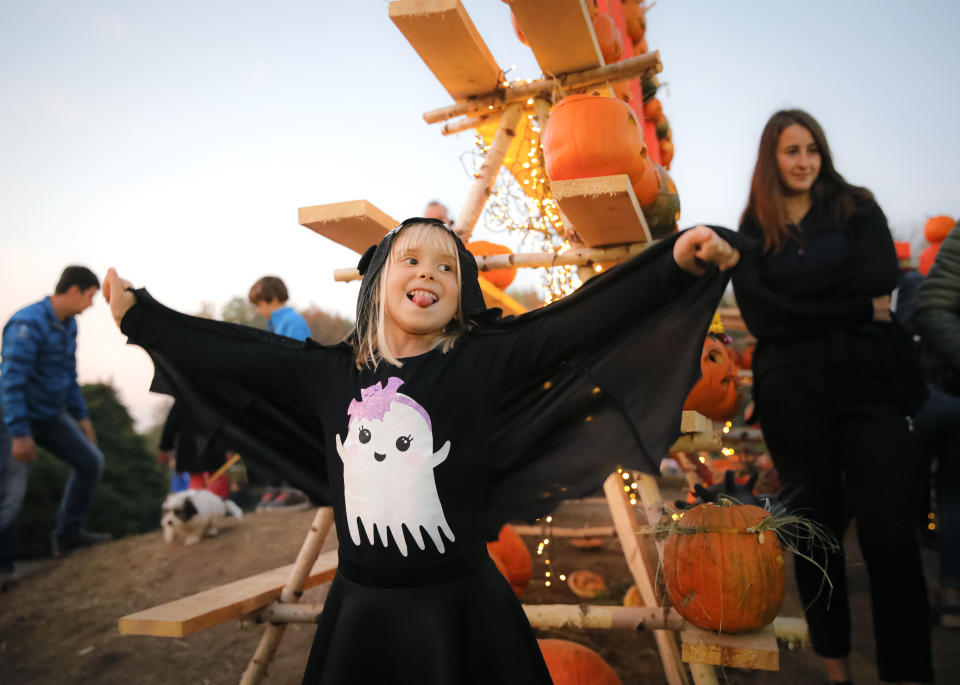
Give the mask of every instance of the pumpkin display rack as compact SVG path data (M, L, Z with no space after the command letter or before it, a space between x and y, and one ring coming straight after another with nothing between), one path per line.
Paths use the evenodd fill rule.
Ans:
M518 36L529 45L545 77L525 82L508 83L460 0L395 0L389 3L389 16L455 102L422 115L427 124L443 123L443 134L476 129L484 139L484 154L457 219L457 230L467 244L503 168L511 173L536 206L542 223L565 240L564 250L486 255L482 247L474 251L482 275L497 269L569 267L582 279L645 250L653 241L676 230L680 202L668 170L673 153L672 134L656 97L656 75L663 69L658 51L648 51L644 35L646 6L639 0L507 0ZM716 684L715 666L778 669L777 635L802 643L805 629L802 619L779 619L761 631L744 636L716 634L689 626L675 608L663 606L663 594L657 586L664 543L645 533L661 519L665 509L654 477L640 474L632 492L624 492L624 474L612 473L603 485L614 525L608 533L618 537L644 606L523 605L534 627L652 629L669 684ZM180 637L235 618L267 624L260 643L240 682L247 684L262 682L288 623L315 623L323 605L298 603L305 590L332 580L337 564L336 549L321 552L333 522L331 508L319 509L295 563L119 619L121 633ZM359 253L378 241L399 222L366 199L299 208L299 224ZM547 123L550 116L568 144L582 117L605 117L633 135L633 149L618 144L590 162L551 147ZM697 411L683 411L680 438L672 450L690 453L720 449L724 423ZM515 315L527 311L490 278L479 279L487 305ZM355 268L336 270L338 282L360 278ZM708 337L703 358L713 353L715 343Z

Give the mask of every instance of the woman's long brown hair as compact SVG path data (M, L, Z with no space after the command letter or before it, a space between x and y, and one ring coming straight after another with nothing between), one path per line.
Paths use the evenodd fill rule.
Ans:
M873 200L873 195L865 188L851 185L838 173L833 164L832 156L822 128L812 116L802 109L779 110L771 116L762 133L748 201L741 218L741 223L751 218L760 226L764 236L765 251L778 253L788 241L798 239L795 233L788 225L786 213L784 187L780 177L777 159L777 149L781 133L791 125L798 124L810 131L821 157L820 171L811 189L811 198L814 207L835 219L838 225L844 224L854 212L858 202Z

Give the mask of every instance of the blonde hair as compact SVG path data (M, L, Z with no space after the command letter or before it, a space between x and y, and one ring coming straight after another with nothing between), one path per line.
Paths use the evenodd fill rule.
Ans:
M371 289L372 295L368 301L359 303L357 326L352 337L358 368L371 367L375 370L382 360L399 368L403 365L396 357L390 348L386 333L386 307L387 293L384 284L390 269L404 250L428 247L446 250L453 258L458 286L458 296L457 309L453 318L436 337L430 349L440 348L443 353L448 352L467 329L462 314L462 302L460 294L462 290L461 273L456 242L449 230L431 224L417 223L403 227L394 240L385 264L374 277L375 281ZM356 335L362 329L363 335Z

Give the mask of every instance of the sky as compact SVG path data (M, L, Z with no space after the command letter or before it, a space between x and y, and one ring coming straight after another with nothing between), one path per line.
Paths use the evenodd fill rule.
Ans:
M439 198L457 214L470 186L459 157L473 146L471 132L445 137L421 115L452 101L390 20L384 0L165 1L5 0L0 9L0 321L51 292L65 264L86 264L102 277L109 265L171 307L195 313L205 301L221 306L266 273L283 277L295 308L311 304L352 317L357 285L333 282L332 270L356 264L356 255L297 224L298 207L365 198L396 219L419 214L428 199ZM705 222L735 226L744 204L762 127L774 110L798 106L812 113L825 128L837 168L849 181L873 190L897 238L918 240L925 219L936 214L960 215L960 87L959 3L949 0L809 0L803 4L778 0L659 0L648 16L648 44L662 54L661 100L672 127L677 152L671 169L682 203L681 227ZM80 318L78 369L80 382L111 381L143 430L158 419L160 399L147 391L152 370L144 351L126 344L100 297ZM513 36L507 5L496 0L463 0L466 8L498 63L511 79L540 77L533 54ZM516 245L516 238L479 229L474 236Z

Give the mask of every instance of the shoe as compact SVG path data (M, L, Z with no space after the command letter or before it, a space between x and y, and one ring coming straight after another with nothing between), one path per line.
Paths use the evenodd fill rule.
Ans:
M308 509L312 506L306 494L299 490L294 488L282 488L273 498L271 502L262 510L271 513L302 511ZM259 506L257 510L261 510Z
M95 546L112 540L112 535L108 533L95 532L83 530L77 531L77 533L66 538L53 538L53 555L56 557L62 556L78 548Z
M272 504L275 497L279 494L279 489L271 488L265 491L255 509L256 512L266 511Z

